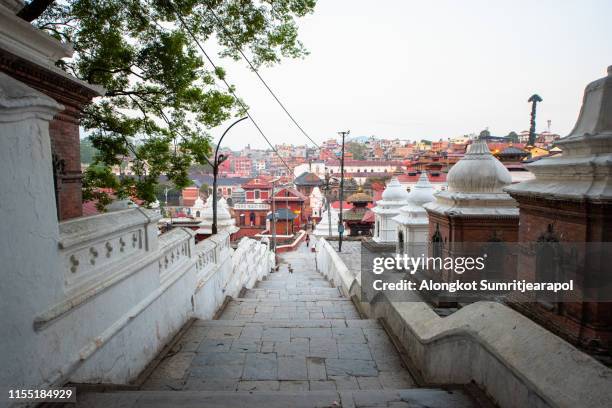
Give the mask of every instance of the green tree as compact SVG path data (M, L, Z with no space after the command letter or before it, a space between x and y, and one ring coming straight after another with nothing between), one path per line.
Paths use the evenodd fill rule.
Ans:
M367 150L367 148L365 144L357 142L347 142L345 146L345 148L347 152L352 153L354 159L359 160L364 160L365 158L365 154Z
M277 64L284 57L301 57L307 53L298 38L296 19L313 12L316 0L87 0L31 0L17 15L61 40L71 42L75 51L73 59L59 62L59 66L80 79L103 86L107 93L85 109L80 125L90 132L91 143L97 151L84 178L84 199L98 198L97 187L113 187L120 198L133 194L147 202L155 201L155 189L159 176L165 174L178 189L189 184L188 169L193 162L203 164L210 153L210 137L206 131L239 113L241 105L219 81L225 78L223 68L211 66L200 52L198 44L210 48L212 41L216 41L222 57L240 58L240 51L244 52L256 66ZM110 167L119 164L126 155L134 158L136 177L111 177Z
M511 131L507 136L508 139L513 143L518 143L519 141L519 137L517 133L513 131Z
M206 183L202 183L202 184L199 189L199 192L204 194L207 196L208 196L210 188L212 188Z
M93 145L93 144L89 138L85 138L80 140L80 159L81 163L88 164L92 163L97 153L97 149Z

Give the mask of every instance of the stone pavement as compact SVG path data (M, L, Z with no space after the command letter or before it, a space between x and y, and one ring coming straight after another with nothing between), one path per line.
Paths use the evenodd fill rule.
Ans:
M298 251L282 254L279 272L273 273L253 289L247 290L243 297L229 303L218 320L196 322L176 345L171 355L162 362L144 385L143 389L201 390L230 391L242 390L275 391L406 389L415 386L386 333L375 320L362 320L352 302L342 296L337 288L333 288L315 269L314 257L303 245Z
M77 407L97 408L119 406L124 408L211 407L284 407L388 407L471 408L477 406L471 397L462 390L450 390L417 388L410 374L405 368L387 334L376 320L361 319L354 305L316 271L314 255L304 245L296 251L282 255L279 270L227 305L219 319L208 321L196 321L177 342L139 390L126 391L84 392L77 394Z

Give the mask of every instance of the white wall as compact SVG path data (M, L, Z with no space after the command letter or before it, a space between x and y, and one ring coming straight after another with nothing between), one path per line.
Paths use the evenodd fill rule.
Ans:
M0 287L0 328L0 387L30 389L63 384L67 381L124 384L134 379L190 317L211 318L227 296L235 296L243 286L251 286L272 268L274 260L266 244L245 238L240 243L234 259L227 233L218 234L196 245L192 230L176 229L157 237L158 214L151 210L136 208L58 222L55 211L48 123L62 107L49 98L0 73L0 217L0 254L3 283Z

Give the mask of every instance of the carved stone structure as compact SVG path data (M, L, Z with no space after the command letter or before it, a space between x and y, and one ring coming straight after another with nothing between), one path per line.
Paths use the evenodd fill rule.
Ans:
M321 221L317 225L313 233L317 237L325 236L326 237L330 236L330 224L331 226L331 236L336 237L339 235L338 228L338 221L339 219L338 212L330 206L331 218L331 224L329 218L329 214L327 210L323 212L321 216Z
M393 177L385 189L382 194L382 200L376 201L376 206L372 210L375 215L375 221L373 239L376 242L396 242L397 238L397 224L393 217L398 215L401 207L408 203L408 193L404 186L399 183L397 177Z
M510 172L491 154L484 140L478 140L469 146L466 154L448 173L448 190L435 193L436 201L423 205L428 212L430 223L429 232L430 240L435 239L447 246L454 242L487 242L493 239L498 239L508 242L517 241L518 223L518 210L516 202L501 188L511 184Z
M237 232L239 228L235 226L235 222L234 218L230 214L226 199L222 198L218 200L217 211L217 230L220 232L227 232L231 234ZM212 195L210 195L206 201L202 209L201 218L202 220L196 232L199 240L207 237L212 234L213 215L212 202ZM199 197L198 200L202 200ZM198 203L196 199L196 204Z
M428 242L429 233L429 221L427 213L423 205L434 200L435 187L430 183L426 173L422 172L417 183L412 189L407 198L408 204L400 208L399 213L393 220L397 223L397 253L406 253L410 256L417 256L421 253L411 253L412 249L416 249L415 245Z
M514 253L505 253L499 242L517 242L519 210L516 203L502 188L511 184L511 175L501 162L492 155L485 141L479 139L469 146L466 154L448 173L448 190L435 193L436 200L423 205L429 216L429 242L428 255L435 257L455 257L478 256L493 250L500 254L491 257L496 261L487 263L487 269L484 273L490 274L489 278L512 278L516 272L516 257ZM451 270L428 270L429 278L440 281L454 281L459 277ZM456 302L450 295L430 300L440 306L455 306ZM460 275L461 279L468 281L482 278L482 273L474 270Z
M556 142L563 151L562 155L542 159L526 166L535 174L535 179L511 186L504 189L519 203L520 211L519 239L523 248L520 252L519 263L519 278L536 279L538 272L535 254L526 246L535 241L583 243L583 248L595 242L612 242L612 65L608 70L608 75L589 84L586 88L580 114L574 128L568 136ZM518 309L538 322L574 343L596 352L609 352L612 348L612 303L568 302L555 304L534 302L512 304ZM579 271L578 280L588 285L601 274L610 274L609 254L604 251L595 256L591 255L575 268Z

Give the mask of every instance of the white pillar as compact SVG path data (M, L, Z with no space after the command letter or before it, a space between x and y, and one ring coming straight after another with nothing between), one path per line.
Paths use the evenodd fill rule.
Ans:
M50 98L5 74L0 72L0 255L1 262L0 307L0 325L8 335L1 338L0 369L0 384L28 385L30 380L39 375L35 367L29 364L36 352L33 318L63 296L63 275L60 268L58 245L59 232L56 213L49 130L49 122L63 107Z

